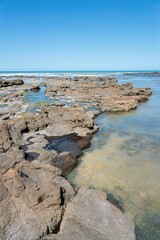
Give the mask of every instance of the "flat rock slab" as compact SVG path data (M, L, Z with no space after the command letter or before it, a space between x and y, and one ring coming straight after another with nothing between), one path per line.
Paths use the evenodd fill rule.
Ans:
M108 201L106 199L106 194L102 192L84 187L81 187L78 193L67 206L61 225L60 231L57 237L52 238L55 240L116 240L135 240L134 227L133 222L129 219L117 208Z

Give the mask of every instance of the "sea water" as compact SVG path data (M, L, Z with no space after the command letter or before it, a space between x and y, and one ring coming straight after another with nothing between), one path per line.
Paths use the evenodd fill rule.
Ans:
M84 155L79 160L79 164L70 174L68 178L72 183L77 185L77 186L88 185L94 188L102 190L106 192L110 200L116 202L119 206L136 224L136 228L135 228L137 240L160 240L160 77L134 74L128 75L119 74L117 77L120 83L131 82L133 83L134 87L151 87L153 92L153 93L147 102L139 104L137 109L128 113L110 114L105 113L100 115L96 118L96 122L99 126L99 131L93 136L91 147L85 151Z

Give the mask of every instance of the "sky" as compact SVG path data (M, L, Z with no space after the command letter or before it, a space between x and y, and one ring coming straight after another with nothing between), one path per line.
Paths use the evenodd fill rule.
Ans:
M160 0L0 0L0 71L15 70L27 71L39 70L37 71L50 70L110 70L160 70Z

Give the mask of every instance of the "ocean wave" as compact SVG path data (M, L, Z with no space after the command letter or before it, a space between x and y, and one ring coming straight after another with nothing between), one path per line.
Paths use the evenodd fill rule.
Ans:
M150 71L146 72L140 71L71 71L63 72L59 71L51 72L40 72L36 71L38 72L0 72L0 77L72 77L70 78L78 76L80 77L83 76L93 77L91 76L97 76L101 77L117 75L116 76L122 75L120 76L129 75L138 75L145 74L149 75L152 74L156 75L157 74L159 75L160 73Z

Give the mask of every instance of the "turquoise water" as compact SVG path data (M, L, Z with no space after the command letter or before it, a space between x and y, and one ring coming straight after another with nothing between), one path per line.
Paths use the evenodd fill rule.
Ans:
M49 99L45 94L46 87L42 86L40 87L40 91L36 92L32 91L27 91L24 95L24 102L29 104L29 106L28 111L31 112L35 112L37 108L42 106L44 104L52 103L57 102L67 105L67 106L72 105L73 105L73 102L71 100L64 97L59 99Z
M31 112L35 112L36 108L41 106L41 104L48 103L54 102L52 101L54 100L50 100L45 94L45 91L46 87L42 86L41 85L40 90L39 92L29 91L27 91L24 95L24 102L29 104L29 108L28 111Z
M127 215L135 221L136 225L136 232L137 240L160 240L160 152L160 81L160 77L134 75L127 76L119 75L118 78L120 83L129 82L133 82L135 87L151 87L153 91L153 94L147 102L141 103L137 109L128 113L110 114L102 114L95 119L100 128L93 138L91 147L85 151L85 154L80 158L78 167L73 170L68 177L71 182L79 186L84 185L88 185L102 190L113 196L117 200L124 210Z

